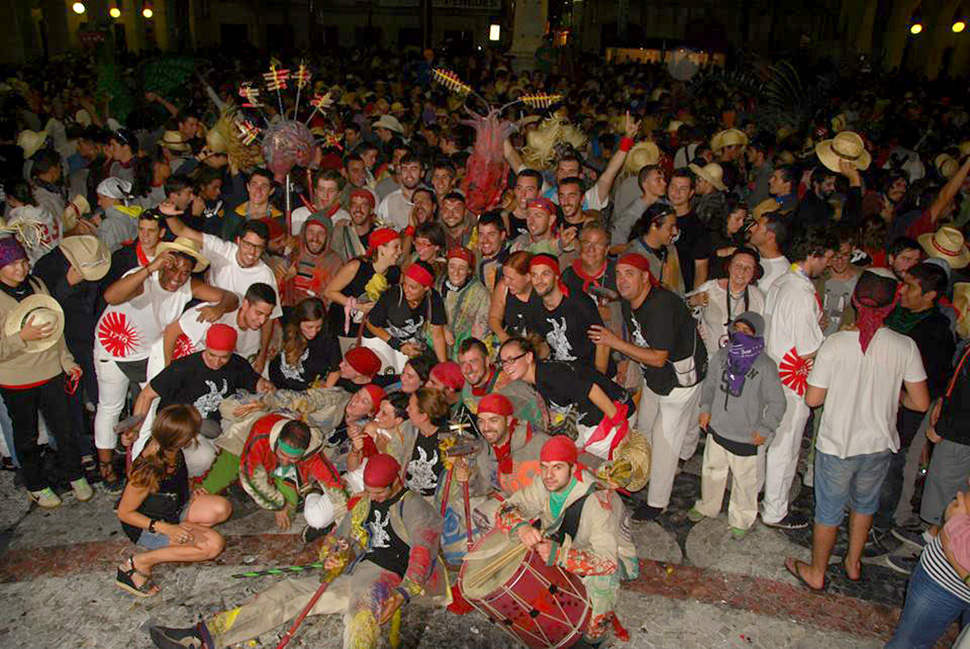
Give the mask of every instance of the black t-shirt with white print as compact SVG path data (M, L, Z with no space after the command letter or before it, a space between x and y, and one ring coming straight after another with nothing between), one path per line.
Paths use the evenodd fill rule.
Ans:
M402 577L407 571L410 549L403 539L397 535L392 526L390 513L393 507L400 507L399 503L407 491L402 489L396 496L383 502L379 503L372 501L366 523L369 539L369 545L365 556L367 560Z
M536 369L536 390L542 397L551 411L565 416L571 409L577 413L577 423L588 426L597 426L604 414L587 396L593 385L598 385L611 401L624 403L628 406L630 415L634 410L634 404L628 392L620 386L592 368L581 364L555 361L538 361Z
M701 382L706 374L707 358L706 348L700 337L696 323L685 303L680 297L663 287L653 287L644 301L636 310L631 309L630 302L622 302L622 311L625 325L630 333L630 342L640 347L669 351L668 361L660 368L641 364L641 369L646 383L650 390L661 396L669 394L674 388L679 386L673 363L694 356L695 374L690 382L692 385Z
M526 318L528 330L542 336L550 346L550 360L582 363L595 369L595 346L588 336L588 329L594 325L603 325L603 320L593 300L585 294L572 293L562 299L556 308L548 310L540 299L529 305ZM610 377L615 373L615 368L611 360L607 373Z
M206 366L202 357L203 352L198 352L174 361L151 380L150 384L160 398L159 409L171 404L186 404L195 406L203 418L221 420L219 406L224 399L241 389L254 392L259 377L248 362L237 354L232 354L229 361L221 369L213 370Z
M369 315L370 324L387 330L390 335L404 343L423 343L426 325L447 325L447 318L444 303L437 289L430 289L416 308L412 309L404 297L402 287L399 285L388 288L380 297Z
M434 495L437 489L439 477L443 467L443 456L439 449L437 433L428 436L418 433L409 463L406 470L406 484L407 488L424 496Z

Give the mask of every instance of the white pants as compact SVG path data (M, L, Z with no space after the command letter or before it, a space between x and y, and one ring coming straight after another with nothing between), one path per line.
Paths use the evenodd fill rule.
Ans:
M778 523L788 514L790 488L795 475L805 427L811 410L802 398L787 387L783 387L786 403L786 410L775 437L765 453L765 472L762 520L766 523Z
M318 529L324 528L334 521L334 508L330 499L326 494L314 493L309 493L304 500L304 517L308 526Z
M658 395L649 389L644 380L637 415L637 429L650 441L652 448L651 470L646 503L651 507L666 508L669 503L673 482L677 471L679 459L689 459L696 449L699 433L696 414L700 398L700 384L691 387L675 388L666 396Z
M99 396L94 425L95 441L97 449L114 449L117 443L118 436L113 427L118 424L121 412L124 408L129 387L129 379L121 370L113 359L100 359L96 357L94 362L98 383Z
M732 487L728 510L728 521L731 526L740 529L749 529L754 523L758 514L757 497L757 455L747 456L734 455L717 443L712 435L708 435L704 451L701 490L701 498L695 503L695 509L707 517L715 518L720 513L729 470L732 476Z

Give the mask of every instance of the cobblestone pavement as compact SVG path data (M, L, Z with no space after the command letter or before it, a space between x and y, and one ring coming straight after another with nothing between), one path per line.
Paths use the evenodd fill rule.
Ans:
M677 478L671 508L655 522L633 524L642 565L642 577L623 586L618 607L620 619L631 635L629 642L611 641L609 646L647 649L768 648L880 648L894 628L907 580L881 565L882 557L867 558L862 583L854 584L833 566L826 594L807 593L784 569L785 556L809 559L810 532L783 533L758 525L740 542L728 535L726 515L691 525L684 516L699 491L699 452ZM114 588L114 567L136 549L123 534L112 509L116 498L99 491L91 503L76 503L69 495L59 509L45 512L29 505L23 491L14 487L12 472L0 472L0 602L0 647L31 649L137 649L151 647L145 628L150 621L179 627L243 602L279 577L242 580L231 577L242 570L309 562L314 559L295 535L304 525L297 519L290 534L277 534L271 513L260 510L241 494L233 492L234 516L219 529L228 539L226 552L216 561L205 565L160 566L154 574L163 592L143 601ZM401 646L425 649L508 649L509 639L477 612L463 616L416 605L404 611ZM342 622L338 615L309 618L290 647L340 647ZM275 647L282 628L242 646ZM810 514L812 491L804 488L795 501L795 508Z

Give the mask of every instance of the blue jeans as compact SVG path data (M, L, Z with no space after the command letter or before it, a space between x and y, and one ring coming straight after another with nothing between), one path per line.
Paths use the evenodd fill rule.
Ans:
M954 621L960 618L963 625L970 621L970 605L951 594L941 586L918 564L913 570L907 590L904 607L897 627L891 640L886 644L884 649L931 649Z

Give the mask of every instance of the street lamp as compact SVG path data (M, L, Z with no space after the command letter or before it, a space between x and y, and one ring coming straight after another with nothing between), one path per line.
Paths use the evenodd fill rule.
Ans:
M121 15L121 10L116 6L112 6L109 10L110 17L114 19L118 19Z
M501 24L491 24L489 32L489 40L494 42L501 40Z
M958 34L963 32L967 26L965 18L966 15L963 7L959 6L954 16L951 26L952 32Z
M146 2L143 6L142 13L143 17L150 20L153 16L153 11L152 6L150 2Z
M85 13L86 9L85 5L81 2L75 2L72 6L72 10L79 15Z

